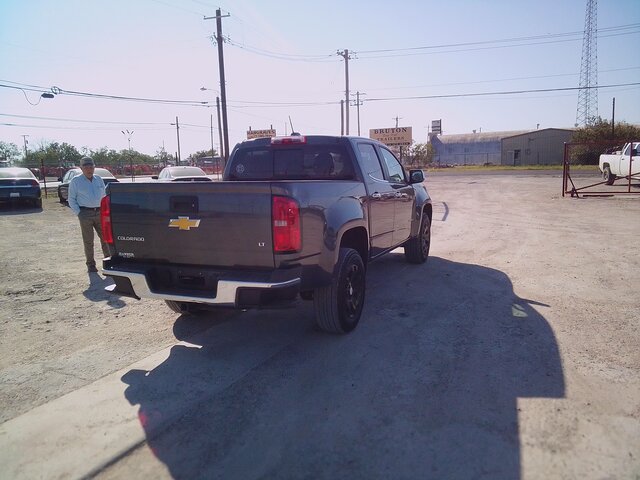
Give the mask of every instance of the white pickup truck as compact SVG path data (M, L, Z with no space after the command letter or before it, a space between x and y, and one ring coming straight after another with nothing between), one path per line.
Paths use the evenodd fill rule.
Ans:
M612 185L617 177L628 177L630 174L637 177L640 173L640 160L638 153L640 142L629 142L621 149L617 149L613 152L600 155L599 162L599 168L607 185ZM630 170L630 161L631 163L631 173Z

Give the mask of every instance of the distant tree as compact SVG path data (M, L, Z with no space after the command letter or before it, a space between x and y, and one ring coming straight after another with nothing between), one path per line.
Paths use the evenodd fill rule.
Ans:
M612 133L612 124L607 120L599 118L592 124L575 130L572 139L572 143L583 143L587 145L573 147L571 151L571 159L572 163L597 165L599 160L599 155L607 148L624 144L631 141L638 141L640 138L640 127L623 122L616 122L615 127Z
M407 166L414 166L419 167L426 166L433 162L434 153L433 146L429 143L415 143L408 147L404 147L407 149L403 153L404 160L403 163Z
M158 149L155 156L154 157L155 163L165 166L170 163L173 163L174 159L170 154L168 154L163 146Z
M108 166L117 165L119 160L120 156L115 150L104 147L94 150L90 149L86 154L91 157L98 166Z
M18 148L14 143L9 143L0 141L0 160L7 161L13 164L17 162L20 156Z
M56 142L41 141L37 149L27 154L27 166L38 168L42 165L49 166L59 166L59 153L60 145Z
M213 157L217 156L217 153L215 149L208 149L210 150L206 150L198 151L189 155L188 159L192 161L205 157Z
M58 153L59 155L59 160L63 166L69 166L77 164L82 155L76 148L76 147L67 143L62 143L59 147Z

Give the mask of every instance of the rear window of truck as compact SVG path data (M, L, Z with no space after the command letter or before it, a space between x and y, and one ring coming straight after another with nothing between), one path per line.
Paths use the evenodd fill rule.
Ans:
M303 145L305 146L280 148L266 147L261 147L241 149L236 152L229 167L228 179L241 181L256 180L349 180L354 179L354 171L352 163L344 147L337 145Z

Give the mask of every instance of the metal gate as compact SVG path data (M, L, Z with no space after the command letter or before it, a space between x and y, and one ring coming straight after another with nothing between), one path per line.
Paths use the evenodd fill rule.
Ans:
M598 165L599 154L618 147L614 147L611 143L564 143L563 173L562 196L569 195L572 197L629 195L640 195L640 174L632 174L632 166L633 158L631 148L629 154L629 170L628 175L617 177L613 185L607 185L604 179L602 181L585 185L577 185L580 181L578 175L572 175L571 166L579 161L588 160L591 165L596 160L595 165Z

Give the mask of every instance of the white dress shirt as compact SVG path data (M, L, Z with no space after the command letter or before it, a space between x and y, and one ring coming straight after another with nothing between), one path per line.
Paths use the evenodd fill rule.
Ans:
M91 181L83 174L74 177L69 184L68 199L68 203L72 211L78 216L81 207L100 207L101 200L105 195L105 185L101 177L94 175Z

